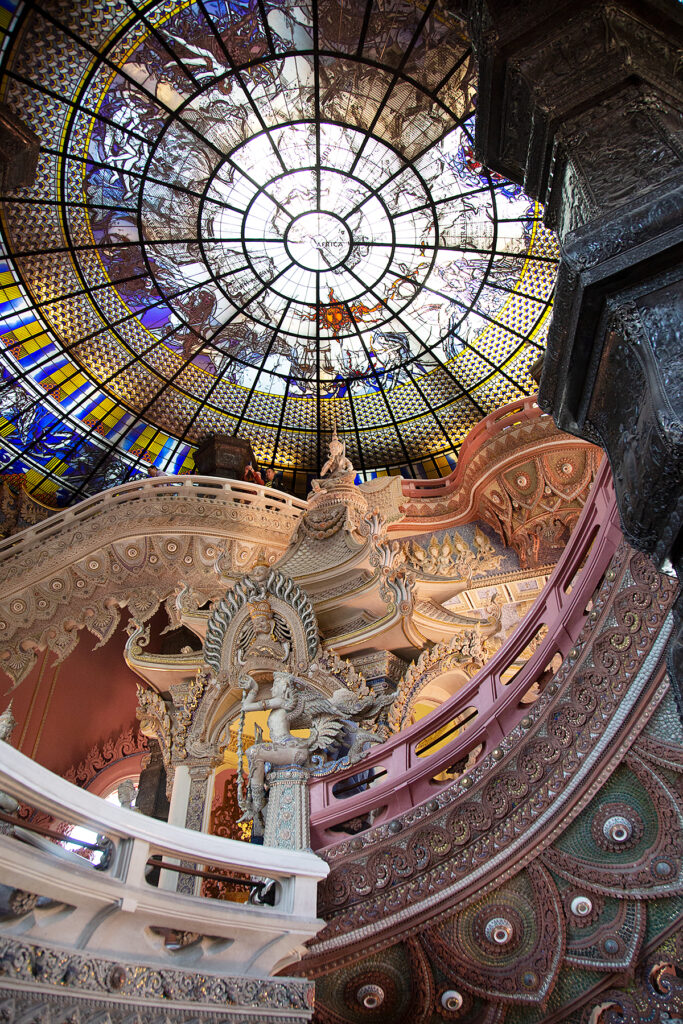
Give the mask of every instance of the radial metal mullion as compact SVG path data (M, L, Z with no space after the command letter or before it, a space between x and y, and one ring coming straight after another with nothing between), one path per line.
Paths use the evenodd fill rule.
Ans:
M256 389L256 386L267 361L269 355L281 329L288 311L291 305L290 299L286 303L279 321L277 327L272 329L272 333L259 367L256 373L237 423L233 431L233 436L236 436L245 416L250 401Z
M365 341L351 310L347 303L343 303L350 321L353 325L366 357L371 374L377 385L378 390L381 395L385 405L391 422L393 426L408 465L412 466L412 461L409 455L401 434L398 423L395 417L379 375L371 360L370 353L365 343Z
M319 473L322 465L322 434L321 411L321 387L320 364L320 317L319 312L321 308L320 281L320 275L316 273L316 309L317 313L315 323L316 351L316 432L317 436L316 447L316 460L317 470Z
M353 425L356 438L358 451L360 462L360 467L364 477L367 475L367 471L362 446L360 432L358 425L353 394L352 393L352 381L349 380L347 384L347 392Z
M94 111L89 107L61 94L44 83L34 80L13 69L5 69L1 72L3 76L35 89L42 94L52 98L70 108L73 114L83 113L104 123L116 130L121 130L120 126L110 118L100 112ZM149 141L145 136L131 129L126 129L126 133L145 143Z
M408 366L405 364L403 368L407 374L412 384L424 403L427 411L426 415L431 415L444 436L451 449L455 450L455 445L451 437L441 421L440 417L437 414L437 410L431 402L429 401L420 387L418 381L412 374Z
M111 330L115 335L125 351L131 351L128 345L117 335L116 328L125 323L158 306L163 305L170 299L174 299L193 290L198 286L194 283L186 288L169 296L163 297L142 310L131 313L79 339L68 346L63 346L61 351L70 355L76 348L96 338L101 334ZM110 384L119 374L144 357L148 355L160 345L167 345L168 339L172 337L182 328L177 328L164 335L162 339L157 339L146 349L141 352L133 353L133 358L119 368L108 378L103 382L97 380L93 381L94 387L103 388ZM56 356L50 354L43 363L35 364L14 378L14 382L31 379L36 369L48 365ZM79 373L86 373L82 367L78 367L70 376L69 380ZM31 407L39 404L43 396L38 396L33 402ZM121 398L116 398L116 402L121 402Z
M231 72L237 80L253 112L260 124L263 131L267 136L272 149L284 173L286 169L280 153L275 144L264 120L252 96L245 83L240 70L236 66L213 21L207 11L203 0L197 1L206 22L222 50ZM271 53L272 51L272 38L271 40Z
M120 169L115 166L104 161L95 160L88 157L82 157L71 154L63 154L60 150L48 145L41 145L41 152L50 154L60 159L64 159L75 163L90 164L94 167L101 168L118 172ZM125 173L129 177L150 182L168 188L169 184L168 180L163 180L150 175L143 176L142 172L127 169ZM176 190L199 200L203 199L204 193L194 191L180 182L174 182L172 187ZM244 212L222 201L211 199L215 204L239 212ZM61 199L45 200L46 204L59 207L63 205ZM22 197L11 196L11 201L31 201ZM72 205L69 200L66 205Z
M464 315L471 313L482 318L496 327L501 329L520 339L529 343L542 350L544 349L526 335L510 326L504 324L496 320L488 314L481 310L475 309L473 305L468 305L453 297L449 297L439 290L429 285L422 283L421 289L439 297L448 302L453 302L465 311ZM398 278L410 284L411 279L399 273Z
M209 342L205 340L201 346L195 351L189 359L185 361L172 377L167 379L141 412L131 411L135 417L132 423L127 426L127 432L137 425L152 405L161 398L165 391L170 388L175 380L190 364ZM109 385L123 372L131 367L143 356L147 355L162 342L158 340L142 353L137 354L122 367L118 367L116 371L102 382L98 382L96 386L104 389ZM95 423L88 431L80 436L84 439L89 439L96 430ZM85 399L75 404L68 412L72 415L83 403ZM78 450L80 446L75 446L64 454L69 455ZM214 333L214 338L228 324L223 324ZM49 432L48 428L34 443L38 443ZM93 471L94 474L102 463L100 461ZM119 397L115 397L117 402L124 404ZM165 337L164 342L173 335L169 334ZM232 321L238 314L234 314L228 323ZM175 329L174 334L180 329Z
M316 208L320 213L321 207L321 134L320 121L321 111L320 88L320 66L319 43L319 15L318 0L311 0L312 4L313 29L314 37L314 101L316 144Z
M413 328L402 320L400 314L393 311L386 301L375 292L373 288L369 288L368 290L378 302L382 304L392 318L401 324L404 328L418 343L425 354L436 361L439 365L463 394L467 395L468 399L479 409L482 415L486 415L468 390L436 355L419 337ZM362 282L353 271L348 270L361 284Z
M171 387L176 379L211 342L238 315L239 312L231 316L227 322L222 324L214 331L209 339L204 339L196 351L187 359L181 365L156 393L137 414L132 424L127 427L129 431L139 423L150 409L167 389ZM249 300L249 304L272 285L273 280L256 292ZM93 476L103 463L104 459L98 462L93 471ZM77 498L84 489L85 483L75 493ZM284 272L279 273L274 280Z
M286 402L289 393L290 377L286 377L285 390L283 395L278 424L273 450L274 460L276 459L278 447L283 425L286 408Z
M465 51L461 58L453 65L432 91L431 95L436 98L459 68L464 64L466 60L472 56L472 49L470 45Z
M371 12L374 4L374 0L366 0L366 6L357 49L356 53L357 59L361 60L371 16Z
M353 174L367 142L379 120L391 94L401 75L402 70L411 54L437 0L428 0L421 18L401 59L391 78L390 82L369 126L365 131L365 138L357 152L349 173Z
M271 54L275 56L275 49L274 42L270 27L268 23L267 14L263 1L264 0L257 0L257 3L267 40L269 49ZM204 7L203 0L199 0L202 7Z
M185 67L182 59L174 48L170 45L157 28L149 19L141 8L132 3L131 0L125 0L128 7L140 20L144 24L148 31L165 50L169 56L181 69L186 78L198 88L202 88L190 69Z

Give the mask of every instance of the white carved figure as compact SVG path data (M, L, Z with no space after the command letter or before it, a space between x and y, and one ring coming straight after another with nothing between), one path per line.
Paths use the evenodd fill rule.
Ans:
M339 688L328 699L303 680L289 672L276 671L273 675L271 697L257 700L258 685L250 675L241 676L240 683L243 693L241 708L240 735L243 729L244 715L251 711L269 711L267 723L270 735L270 741L257 740L248 750L249 780L245 797L239 794L240 806L244 813L241 820L254 819L255 825L264 826L267 801L267 774L272 768L285 766L308 767L312 762L313 755L321 754L335 745L349 747L348 756L350 762L358 758L366 744L380 742L382 738L367 727L394 701L394 694L370 694L360 697L345 688ZM310 729L308 737L293 736L291 729Z
M346 455L346 442L339 439L335 428L328 447L329 456L322 468L320 474L320 478L341 476L346 474L355 472L353 465Z
M0 717L0 741L8 742L16 725L16 721L12 712L12 700ZM10 795L4 792L0 791L0 809L7 814L14 814L19 806L18 802Z
M12 700L10 702L5 710L0 716L0 740L8 742L10 738L16 723L12 710Z
M302 767L307 763L309 756L309 740L296 737L290 732L290 726L299 715L299 696L290 685L291 674L277 671L273 676L271 698L260 700L253 699L258 689L255 681L249 676L243 676L239 683L243 688L241 712L269 710L267 722L271 740L267 742L257 740L248 750L249 779L242 820L254 819L255 824L264 825L264 811L267 800L265 783L266 765L274 766L295 765Z

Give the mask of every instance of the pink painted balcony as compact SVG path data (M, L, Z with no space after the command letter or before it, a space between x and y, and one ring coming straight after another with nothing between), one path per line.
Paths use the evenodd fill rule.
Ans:
M491 752L528 712L528 704L520 703L534 684L549 682L548 667L558 653L564 659L574 645L591 608L591 602L621 538L612 480L607 458L603 459L590 495L569 542L540 597L512 637L496 653L486 666L441 707L383 744L372 748L358 763L334 775L312 780L310 785L312 848L318 851L348 837L346 833L330 829L375 811L374 825L385 821L432 797L451 782L435 783L434 778L481 746L479 757ZM444 745L430 741L466 712L472 723L463 729L461 721L453 739ZM532 641L540 635L544 638L520 670L506 682L501 681ZM360 773L374 773L374 782L364 790L344 796L335 796L333 789L353 789Z
M448 476L436 479L402 479L402 490L404 497L411 499L442 498L454 491L460 486L466 467L475 453L485 444L497 435L524 421L538 420L545 415L538 406L535 395L515 402L510 403L491 413L479 422L467 435L460 450L456 467Z

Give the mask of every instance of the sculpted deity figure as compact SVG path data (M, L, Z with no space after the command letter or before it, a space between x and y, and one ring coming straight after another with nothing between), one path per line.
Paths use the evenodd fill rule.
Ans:
M329 456L322 468L320 474L320 479L329 476L333 477L355 472L353 465L346 455L346 442L340 441L335 428L333 435L328 447Z
M250 675L243 675L240 680L242 695L240 726L238 738L238 759L241 765L244 716L249 711L268 711L269 742L258 738L247 752L249 779L245 797L241 792L241 767L238 773L238 801L243 812L242 821L253 819L258 829L265 827L264 815L266 810L268 773L271 769L287 767L308 768L313 762L313 755L332 750L339 742L348 747L349 762L357 759L368 744L380 742L381 737L366 728L394 701L394 694L369 693L361 697L342 687L326 698L303 680L286 671L274 671L270 698L257 699L258 685ZM291 729L309 729L308 737L294 736Z
M243 676L240 681L243 692L241 712L269 710L267 723L270 735L270 742L258 741L251 746L247 753L249 775L244 814L241 821L253 818L256 824L264 826L263 813L267 801L265 783L266 765L275 766L293 765L303 766L308 762L309 748L308 739L296 737L290 732L290 724L294 717L300 714L301 695L296 693L291 685L292 675L286 672L274 672L271 697L263 700L254 700L258 686L251 676Z
M243 663L251 656L264 657L278 661L285 662L289 655L289 644L278 639L275 634L275 617L269 601L265 599L247 605L253 631L253 635L239 651L239 660Z

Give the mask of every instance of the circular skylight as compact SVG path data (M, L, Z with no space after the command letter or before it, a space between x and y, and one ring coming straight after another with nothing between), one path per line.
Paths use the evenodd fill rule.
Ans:
M556 240L540 224L540 210L518 187L484 170L473 153L473 70L462 26L444 3L345 3L205 2L99 6L94 1L76 5L47 3L19 12L4 51L4 98L35 130L44 146L36 186L4 198L5 281L14 290L4 310L3 469L25 471L35 492L64 501L129 478L153 463L171 473L190 469L194 447L210 432L249 437L260 462L273 465L301 490L320 466L329 433L336 427L361 474L398 470L420 476L448 472L469 429L490 410L535 390L527 369L542 353L557 260Z

